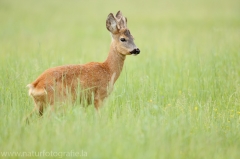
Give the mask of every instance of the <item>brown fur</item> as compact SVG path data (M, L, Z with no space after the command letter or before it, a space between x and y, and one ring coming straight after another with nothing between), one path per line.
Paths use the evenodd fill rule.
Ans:
M94 105L97 110L102 103L102 102L109 94L113 88L113 86L116 81L121 73L126 55L129 55L132 50L137 49L133 41L133 38L126 26L126 18L122 16L120 10L115 18L111 12L109 15L106 22L107 29L112 33L112 41L110 46L110 50L107 58L105 62L101 63L97 62L91 62L86 64L80 65L69 65L56 67L48 69L41 74L35 81L28 85L29 89L29 95L33 98L35 105L34 111L38 111L40 115L42 115L44 108L47 104L53 105L57 101L63 102L68 98L69 94L73 102L76 100L78 95L80 95L80 99L85 98L88 104L90 104L92 100L92 95L94 98ZM129 42L122 42L118 39L124 38ZM79 88L81 90L79 94Z

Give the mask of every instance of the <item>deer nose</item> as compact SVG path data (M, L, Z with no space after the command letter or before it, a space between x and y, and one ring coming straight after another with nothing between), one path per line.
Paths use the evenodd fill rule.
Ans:
M138 48L137 48L133 50L129 53L134 54L139 54L140 53L140 49Z

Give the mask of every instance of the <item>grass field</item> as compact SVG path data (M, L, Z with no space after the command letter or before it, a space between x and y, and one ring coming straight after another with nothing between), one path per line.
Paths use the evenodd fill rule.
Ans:
M220 1L213 0L179 1L137 0L129 1L125 0L119 1L112 0L100 1L46 1L34 1L30 0L16 1L0 0L0 7L0 138L0 158L35 158L39 156L61 158L72 158L76 156L84 158L121 159L151 159L155 158L172 159L240 159L240 2L236 0ZM107 56L111 39L110 35L105 26L106 17L111 12L115 13L121 9L123 13L128 19L128 26L135 39L136 44L141 50L140 56L127 56L122 74L116 83L114 90L101 109L101 117L97 114L92 105L86 108L78 104L67 105L64 111L58 109L53 113L47 110L43 117L39 120L36 114L28 126L21 121L33 108L33 100L28 96L26 85L36 79L45 69L59 65L85 63L92 61L104 61Z

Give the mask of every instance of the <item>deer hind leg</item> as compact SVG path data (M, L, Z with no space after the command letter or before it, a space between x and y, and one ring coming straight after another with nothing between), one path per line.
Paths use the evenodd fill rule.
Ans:
M32 113L29 113L25 119L25 122L28 123L29 123L30 118L31 118L34 113L38 113L40 117L43 115L44 108L45 106L45 102L41 101L40 102L37 98L36 100L33 96L34 104L34 109L30 112Z
M46 94L45 90L40 89L39 91L39 89L35 89L30 83L27 87L29 87L29 95L33 98L34 102L34 109L32 111L25 119L26 122L29 123L29 120L35 112L38 112L39 116L42 116L43 115L43 111L46 104Z
M39 116L42 116L43 114L44 109L45 105L45 100L41 98L35 98L33 97L35 105L35 106L34 110L38 112Z

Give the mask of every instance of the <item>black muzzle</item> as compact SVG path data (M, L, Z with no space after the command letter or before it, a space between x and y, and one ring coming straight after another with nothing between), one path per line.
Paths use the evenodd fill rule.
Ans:
M140 54L140 50L137 48L133 50L129 53L133 54L137 54L135 55Z

